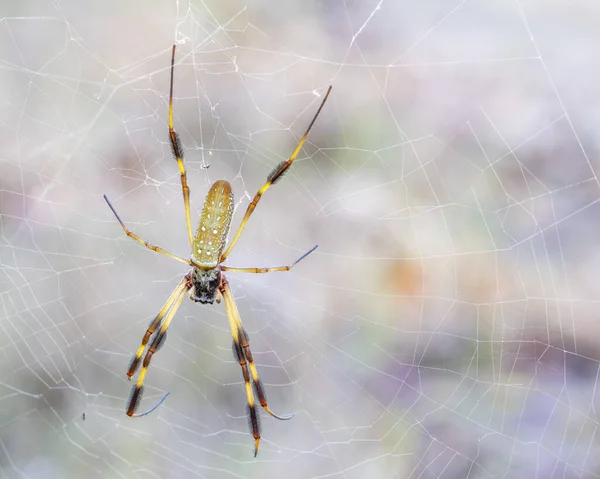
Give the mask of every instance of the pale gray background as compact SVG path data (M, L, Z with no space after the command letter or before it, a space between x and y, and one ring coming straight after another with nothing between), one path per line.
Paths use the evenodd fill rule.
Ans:
M600 9L596 1L295 1L37 1L2 1L0 19L0 478L122 477L287 478L588 478L600 476L598 423L599 217L598 145ZM297 415L290 423L263 416L263 443L255 461L245 415L245 397L223 305L204 306L185 301L148 373L144 410L169 390L172 396L151 416L134 420L124 414L130 386L124 373L148 323L187 268L147 250L126 237L101 198L106 192L125 221L141 236L183 256L189 255L177 166L170 154L167 130L170 47L178 41L175 122L185 146L195 223L207 189L217 178L231 181L239 204L233 226L272 167L290 154L329 84L335 85L332 95L292 171L265 195L228 264L238 267L287 264L317 242L321 247L290 273L229 276L273 410Z

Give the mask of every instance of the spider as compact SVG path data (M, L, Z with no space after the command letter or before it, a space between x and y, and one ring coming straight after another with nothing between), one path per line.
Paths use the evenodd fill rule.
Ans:
M196 234L192 234L190 215L189 190L183 158L184 151L179 137L173 127L173 81L176 45L172 46L169 106L169 135L172 151L179 168L186 218L188 236L191 247L191 256L189 260L169 252L142 239L127 228L106 195L102 195L127 236L142 244L149 249L191 266L192 270L187 273L168 298L144 334L141 344L130 363L127 375L130 380L142 363L142 367L127 404L126 414L131 417L140 417L151 413L166 400L168 392L150 409L142 413L135 414L142 396L144 381L153 355L163 343L168 329L187 292L192 300L205 304L220 303L223 298L233 339L233 349L234 355L242 370L247 400L247 410L251 432L254 438L254 458L257 454L261 435L260 425L255 402L255 394L261 406L268 414L279 420L290 420L294 414L283 416L275 414L268 406L266 396L255 365L249 344L249 338L244 328L224 271L252 273L266 273L276 271L288 271L316 249L317 244L288 266L264 268L231 267L222 264L230 254L262 196L268 188L280 179L296 158L331 91L329 87L317 111L293 153L287 161L282 161L270 172L265 183L258 191L248 206L244 216L231 242L225 248L233 212L234 199L230 183L224 180L216 181L209 190L206 197ZM148 344L149 348L141 361Z

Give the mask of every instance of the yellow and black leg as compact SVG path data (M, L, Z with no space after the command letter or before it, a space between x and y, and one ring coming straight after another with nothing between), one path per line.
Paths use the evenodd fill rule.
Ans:
M267 181L258 191L251 202L248 206L244 216L233 238L225 251L221 255L219 262L220 263L226 259L237 242L245 226L261 198L270 186L278 181L292 164L299 153L310 131L321 111L332 89L330 85L317 111L293 153L287 161L283 161L276 166L267 177Z
M185 166L183 160L184 153L181 141L173 126L173 94L174 66L176 46L174 44L172 48L171 71L170 85L169 108L169 134L173 156L175 157L179 168L186 218L187 228L190 246L193 244L193 238L190 215L189 188L187 182L187 175Z
M255 391L261 405L271 416L281 420L287 420L292 418L293 414L286 416L280 416L274 413L268 406L265 393L256 368L249 345L247 335L242 326L240 316L227 281L224 277L221 284L220 290L224 299L226 309L233 338L233 348L234 354L242 370L247 398L248 406L249 423L255 442L254 456L256 457L261 436L260 431L260 422L256 407L254 395ZM254 386L254 392L251 384L251 379Z
M143 386L147 372L149 366L153 355L163 344L169 327L186 294L192 286L189 273L184 279L183 287L179 286L171 296L163 308L163 310L170 301L171 305L158 331L154 336L149 348L145 355L142 363L142 367L136 382L132 389L126 412L128 416L135 417L140 417L149 414L157 408L165 400L169 393L165 394L157 404L150 409L140 414L135 413L141 399L143 392ZM137 355L140 354L139 349L128 373L137 367L139 360L136 362ZM153 333L151 332L149 338ZM148 335L148 331L145 336Z

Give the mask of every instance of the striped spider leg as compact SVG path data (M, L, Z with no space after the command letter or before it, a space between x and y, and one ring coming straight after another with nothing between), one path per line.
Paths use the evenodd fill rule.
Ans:
M279 180L296 159L312 127L320 113L331 91L329 87L316 113L289 159L278 164L271 172L248 206L244 216L230 243L226 246L233 213L234 198L231 186L226 180L217 180L208 191L195 235L192 234L190 215L189 190L186 170L183 160L183 146L173 126L173 82L176 45L172 47L169 105L169 135L172 151L179 168L191 254L189 260L149 243L132 232L127 228L106 196L104 198L126 234L149 249L193 267L179 283L148 327L127 371L127 375L130 380L141 365L141 369L128 402L126 412L129 417L140 417L149 414L164 402L169 393L165 394L153 407L142 413L136 413L143 391L147 370L153 356L164 342L168 328L187 293L193 301L208 304L224 301L233 340L234 355L242 370L248 406L249 424L255 443L253 456L257 455L261 435L259 417L256 410L255 395L263 409L273 417L282 420L292 419L293 415L281 416L276 414L269 408L264 390L250 348L248 335L244 329L235 301L224 272L264 273L289 270L315 250L317 244L290 265L264 268L231 267L222 264L231 252L262 196L270 186Z

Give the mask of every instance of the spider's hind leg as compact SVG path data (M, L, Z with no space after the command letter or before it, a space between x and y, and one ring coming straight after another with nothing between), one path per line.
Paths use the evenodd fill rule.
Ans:
M248 406L249 423L255 442L255 446L254 455L256 456L260 439L261 439L259 418L256 408L254 393L258 396L260 404L270 415L278 419L283 420L291 419L294 415L282 416L276 415L268 406L265 393L256 368L249 345L247 335L242 326L240 317L234 300L226 278L223 277L221 284L219 288L224 300L231 330L233 338L233 348L234 354L242 370L247 398ZM252 387L251 381L255 387Z

